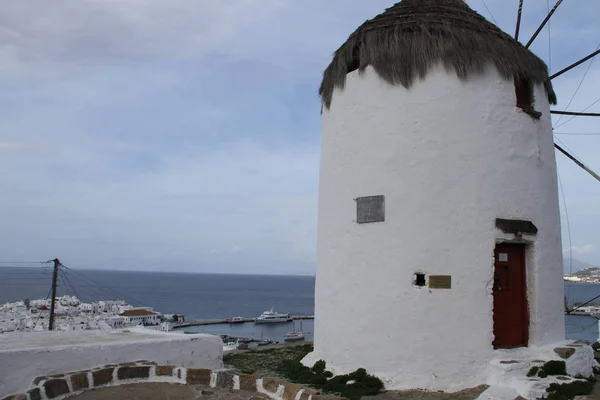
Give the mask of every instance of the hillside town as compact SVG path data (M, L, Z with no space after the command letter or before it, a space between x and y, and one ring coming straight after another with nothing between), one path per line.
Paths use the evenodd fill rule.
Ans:
M150 307L135 307L122 300L106 300L89 303L82 302L77 297L66 295L61 297L57 297L55 303L55 314L54 329L60 331L101 330L105 331L141 325L148 328L166 331L172 330L172 322L183 320L183 316L164 314L155 311ZM19 331L43 331L48 330L51 304L49 299L26 300L0 305L0 333Z
M590 267L578 271L571 274L564 274L564 280L569 282L586 283L600 283L600 267Z

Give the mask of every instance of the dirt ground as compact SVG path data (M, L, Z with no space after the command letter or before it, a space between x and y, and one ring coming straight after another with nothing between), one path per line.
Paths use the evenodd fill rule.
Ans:
M233 391L226 389L221 389L211 388L201 385L182 385L166 383L141 383L96 389L69 398L71 399L82 400L193 400L197 399L214 400L257 400L268 399L268 397L262 394L254 392Z
M200 399L213 400L256 400L269 399L265 395L253 392L232 391L225 389L217 389L199 385L189 386L165 383L147 383L143 384L133 384L114 387L96 389L70 398L80 400L196 400ZM376 400L474 400L486 389L483 387L452 394L436 393L429 393L417 391L409 392L388 392L375 396L363 397L363 399Z

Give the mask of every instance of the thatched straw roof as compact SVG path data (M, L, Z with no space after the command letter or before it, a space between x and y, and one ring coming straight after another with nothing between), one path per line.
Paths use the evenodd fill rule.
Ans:
M319 92L323 103L328 109L331 105L334 88L344 88L347 73L357 69L362 72L370 64L380 76L390 83L409 88L417 77L423 79L430 68L440 61L447 70L454 70L459 78L466 79L469 74L481 72L489 62L507 79L525 79L532 84L544 84L551 105L557 102L545 63L522 45L473 10L462 0L402 0L379 15L361 25L335 53L332 62L325 71Z

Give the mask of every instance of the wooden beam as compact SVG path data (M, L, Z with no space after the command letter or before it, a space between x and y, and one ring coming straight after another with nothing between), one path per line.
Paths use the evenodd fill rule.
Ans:
M551 114L560 115L576 116L595 117L600 117L600 113L589 113L579 112L559 111L553 110L552 109Z
M597 180L600 181L600 176L586 166L574 157L567 152L561 147L557 144L555 143L554 145L556 149L557 149L567 157L577 164L580 168L584 169L587 172Z
M516 28L515 35L515 40L517 40L518 41L520 30L522 16L522 12L523 4L524 0L519 0L518 12Z
M525 46L527 48L531 47L530 46L539 34L550 19L562 2L564 0L558 0L554 7L552 9L537 30L529 41Z
M588 56L583 58L580 60L559 71L550 77L551 80L560 76L566 72L571 70L576 67L582 64L591 58L596 56L600 53L600 49L594 52Z

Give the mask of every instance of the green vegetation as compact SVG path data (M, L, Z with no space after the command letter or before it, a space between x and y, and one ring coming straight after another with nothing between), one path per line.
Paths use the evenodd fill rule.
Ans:
M307 354L313 350L312 345L302 345L300 346L289 346L266 350L252 350L242 353L229 353L224 356L224 362L237 368L244 373L254 374L259 373L273 377L279 377L294 383L308 385L325 393L336 394L351 400L357 400L364 396L377 394L383 389L384 385L377 377L368 374L366 370L361 368L350 374L333 377L332 373L326 370L326 363L321 359L311 368L303 366L300 361Z
M561 375L566 375L566 365L564 361L559 361L553 360L546 362L542 367L535 366L531 368L527 374L528 377L534 377L545 378L550 375L554 376Z
M586 381L576 381L569 383L563 384L559 384L555 383L551 384L547 391L549 393L548 400L570 400L578 396L584 396L589 394L592 392L594 384L592 381L588 380Z
M542 366L542 370L548 375L554 375L552 376L561 375L566 375L566 365L564 361L559 361L553 360L547 362Z

